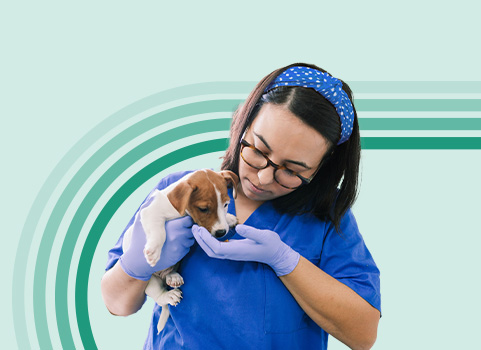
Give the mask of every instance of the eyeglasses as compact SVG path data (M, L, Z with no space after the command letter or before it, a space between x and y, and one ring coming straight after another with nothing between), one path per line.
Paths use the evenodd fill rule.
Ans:
M289 189L296 189L302 185L310 183L316 174L320 167L318 167L314 173L308 178L303 177L296 172L289 169L284 166L280 166L274 163L261 151L254 146L250 144L242 138L240 142L241 144L241 149L240 154L245 163L254 168L259 170L267 168L270 164L274 169L274 178L277 183L283 187Z

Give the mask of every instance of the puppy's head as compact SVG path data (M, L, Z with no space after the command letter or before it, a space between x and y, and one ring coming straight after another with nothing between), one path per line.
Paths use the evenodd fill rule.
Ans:
M229 224L226 217L227 213L227 209L230 201L227 190L228 186L233 186L233 196L236 197L236 188L239 182L237 175L230 171L215 172L208 169L195 171L185 180L181 182L167 195L172 204L182 215L186 214L190 215L197 224L204 227L215 237L222 237L229 231Z

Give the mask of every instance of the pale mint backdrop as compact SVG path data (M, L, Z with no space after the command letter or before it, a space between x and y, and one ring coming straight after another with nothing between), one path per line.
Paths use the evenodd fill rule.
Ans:
M476 1L405 1L401 2L373 1L297 1L243 1L122 2L114 1L71 3L53 1L0 4L0 57L1 177L2 269L0 349L23 349L140 349L148 329L151 301L136 315L126 318L112 317L104 307L100 293L100 282L109 249L145 196L160 177L175 170L219 166L230 116L258 80L276 68L298 61L313 63L348 82L354 91L364 138L386 137L376 147L369 143L363 152L361 190L354 212L366 242L381 270L383 316L375 349L474 349L479 347L481 276L480 250L481 172L481 51L479 43L481 5ZM409 142L391 143L399 137L421 137L422 143L410 150L405 149ZM344 345L331 338L330 349L347 349ZM164 156L164 163L152 169L149 164ZM388 124L400 117L406 125ZM178 151L195 143L192 149Z

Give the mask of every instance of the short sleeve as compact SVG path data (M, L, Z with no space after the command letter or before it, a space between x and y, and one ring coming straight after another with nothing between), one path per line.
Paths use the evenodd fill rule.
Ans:
M158 184L154 188L140 205L121 234L118 240L113 248L109 250L108 255L108 259L106 267L106 271L113 267L119 259L123 252L122 248L123 238L124 234L127 230L133 223L135 219L135 215L140 208L150 197L152 193L156 190L161 190L169 186L170 184L175 182L186 175L192 171L185 171L183 172L177 172L169 175L160 180Z
M381 312L380 276L380 272L360 233L352 211L349 209L341 220L341 233L336 232L333 224L328 225L321 254L319 266L322 270L349 287L373 306Z

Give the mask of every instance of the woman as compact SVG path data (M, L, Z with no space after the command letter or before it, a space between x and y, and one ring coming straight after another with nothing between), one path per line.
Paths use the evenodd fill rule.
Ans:
M380 312L379 272L362 239L350 209L356 197L360 154L360 137L357 117L348 86L316 66L301 63L287 66L273 72L258 83L245 102L234 114L231 129L231 143L225 155L222 169L233 170L240 178L237 198L229 203L229 212L238 217L237 234L228 242L219 242L204 229L194 225L189 217L167 222L167 239L158 264L153 269L146 264L142 254L144 235L140 224L135 234L138 248L121 253L122 236L111 251L106 273L102 281L102 293L107 307L115 315L129 315L139 310L145 299L145 286L152 273L172 265L182 259L180 272L186 282L182 288L184 300L176 307L171 307L171 317L160 335L155 332L160 309L155 306L150 330L145 345L145 349L326 349L328 333L354 349L370 349L376 338ZM186 172L165 177L156 188L163 188L184 176Z

